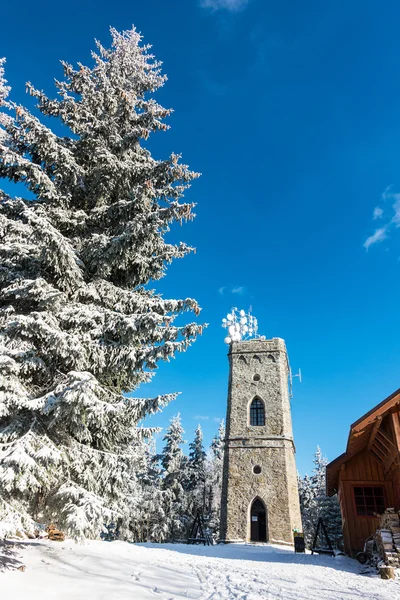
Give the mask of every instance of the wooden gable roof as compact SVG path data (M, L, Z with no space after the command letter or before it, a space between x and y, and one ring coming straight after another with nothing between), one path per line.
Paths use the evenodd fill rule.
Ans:
M391 468L394 462L399 460L400 446L400 422L399 418L400 406L400 388L372 409L351 425L347 445L346 451L326 466L327 483L327 492L330 496L336 493L338 487L340 467L360 452L366 450L370 451L373 456L383 467L386 473Z

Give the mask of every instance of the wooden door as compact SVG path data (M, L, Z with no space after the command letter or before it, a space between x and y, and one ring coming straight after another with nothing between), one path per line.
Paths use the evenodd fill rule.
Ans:
M251 525L251 541L258 542L265 542L267 539L267 526L265 506L260 499L256 498L253 503L251 509L250 513Z

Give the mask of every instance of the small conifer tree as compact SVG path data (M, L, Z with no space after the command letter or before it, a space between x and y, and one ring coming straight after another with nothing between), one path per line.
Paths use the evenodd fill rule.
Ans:
M184 455L181 447L185 442L183 438L184 431L181 422L180 414L178 413L171 421L170 425L163 439L165 443L165 445L160 456L161 465L163 469L162 477L162 481L164 524L166 533L164 539L171 540L178 538L183 534L188 523L188 499L186 490L187 484L187 478L188 460Z
M311 548L315 532L314 513L314 494L310 477L306 474L303 479L298 474L299 499L303 530L305 541L307 548Z
M303 479L298 477L300 504L303 528L307 547L311 549L319 517L322 518L327 529L332 545L341 549L343 544L341 515L339 503L336 495L332 497L326 496L326 470L327 460L323 455L319 446L317 446L313 462L314 462L313 475L310 477L306 474Z
M203 505L205 501L206 456L203 444L203 433L200 425L199 424L195 431L195 435L194 439L189 445L188 476L188 483L187 488L190 499L191 511L192 515L196 515L198 510L203 510Z
M223 467L225 440L225 425L224 420L221 420L217 434L212 440L207 462L206 473L207 487L207 500L206 505L208 512L208 525L215 539L219 538L222 485Z

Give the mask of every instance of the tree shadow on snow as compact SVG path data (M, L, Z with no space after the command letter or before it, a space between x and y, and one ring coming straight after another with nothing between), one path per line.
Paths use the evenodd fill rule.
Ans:
M15 570L23 564L18 558L18 549L24 547L20 542L16 542L4 540L0 542L0 573L9 570Z
M189 555L231 560L242 560L269 563L287 563L310 565L325 567L347 572L358 573L362 567L356 560L343 556L339 556L335 557L328 555L309 554L295 553L293 549L267 544L263 545L247 544L219 544L211 546L182 544L176 544L136 543L135 546L141 546L145 548L152 548L163 549L183 554Z

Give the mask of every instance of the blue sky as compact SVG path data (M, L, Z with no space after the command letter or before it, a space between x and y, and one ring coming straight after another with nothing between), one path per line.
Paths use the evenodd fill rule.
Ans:
M108 26L126 30L134 23L163 64L169 80L156 98L175 111L170 120L171 130L152 142L156 157L163 158L172 151L182 152L184 161L201 174L186 197L197 204L198 219L173 233L197 248L197 253L171 266L167 277L156 286L166 297L196 297L203 308L202 318L210 326L189 351L160 368L152 384L139 390L142 396L180 390L181 396L150 423L165 426L173 414L180 411L189 441L199 420L209 442L226 410L228 364L220 320L233 305L246 309L251 305L259 321L261 335L285 337L293 370L302 369L303 383L295 382L292 404L298 467L302 474L309 470L317 443L331 460L344 450L350 423L400 386L399 368L400 294L400 143L400 47L398 43L399 2L369 0L345 2L244 0L113 0L71 0L66 4L2 1L0 8L0 56L7 56L7 75L16 101L25 102L24 81L29 81L53 94L52 79L62 75L58 60L89 62L94 37L109 44Z

